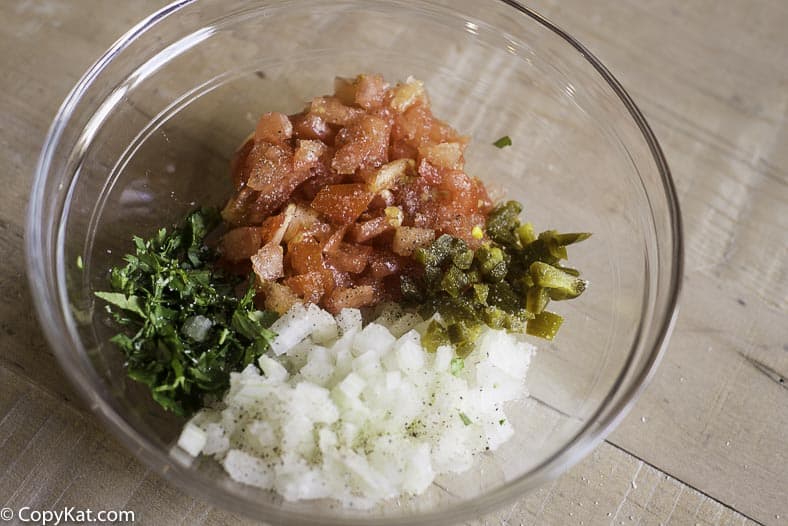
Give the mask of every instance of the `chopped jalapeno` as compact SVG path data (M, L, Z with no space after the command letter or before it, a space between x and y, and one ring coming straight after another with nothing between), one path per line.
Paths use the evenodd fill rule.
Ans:
M517 201L508 201L498 206L489 214L484 232L488 238L475 250L469 248L465 241L445 234L440 236L432 244L415 250L413 258L425 268L422 277L401 277L402 297L426 316L439 312L446 326L433 322L427 330L425 345L433 352L440 345L452 343L458 356L465 356L472 348L481 326L526 333L549 339L554 337L563 320L560 316L545 310L549 302L576 298L585 290L587 283L576 269L559 265L560 261L567 259L567 246L589 238L589 233L561 233L550 229L536 235L532 223L521 223L519 216L523 208Z

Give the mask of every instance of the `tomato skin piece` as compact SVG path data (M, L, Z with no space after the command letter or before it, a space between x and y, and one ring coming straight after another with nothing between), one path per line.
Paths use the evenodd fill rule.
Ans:
M355 183L326 186L318 192L311 204L312 208L318 211L335 224L351 224L366 210L375 195L367 191L364 184Z

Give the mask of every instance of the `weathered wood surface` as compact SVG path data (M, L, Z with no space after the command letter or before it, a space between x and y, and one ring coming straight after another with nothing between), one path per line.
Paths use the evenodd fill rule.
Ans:
M484 519L478 524L788 524L788 261L788 132L788 4L783 0L618 1L538 0L532 4L590 47L621 80L645 112L667 153L682 200L687 244L687 270L682 311L671 345L654 381L621 427L591 456L552 485ZM135 509L142 524L234 524L238 518L189 498L141 466L80 408L37 327L24 277L23 218L35 161L49 123L64 96L88 65L128 27L162 2L62 1L0 2L0 161L4 169L0 205L0 328L0 506L49 508L64 505Z

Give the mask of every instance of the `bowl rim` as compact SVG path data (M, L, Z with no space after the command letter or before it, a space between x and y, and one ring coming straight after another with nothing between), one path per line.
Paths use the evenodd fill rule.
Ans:
M96 395L92 386L97 377L95 372L74 365L61 345L63 324L46 307L59 299L48 287L47 262L40 255L46 244L39 221L44 215L46 199L45 188L56 148L83 93L115 57L156 24L172 14L201 0L176 0L148 16L130 28L87 70L65 98L49 129L36 167L27 215L25 254L28 279L37 315L48 342L73 386L103 423L124 446L146 465L193 496L198 496L213 505L227 509L229 504L237 504L240 512L257 519L261 518L259 511L265 510L264 520L284 523L295 520L305 524L367 524L370 517L330 518L278 508L272 505L257 506L239 495L223 492L217 496L216 487L203 479L193 478L187 468L173 462L170 455L142 436L119 415L106 400ZM608 395L595 413L564 447L518 478L492 491L461 502L450 508L393 517L375 517L377 524L441 524L481 515L556 477L587 455L621 422L650 381L665 352L677 318L684 263L684 249L682 221L678 197L664 153L654 133L632 98L602 62L577 40L545 17L513 0L494 0L509 6L560 37L582 55L614 92L637 125L650 151L659 173L669 214L673 258L667 289L667 301L663 315L655 320L653 348L638 372L622 392L618 389L631 364L627 362ZM612 394L619 396L612 405L607 405Z

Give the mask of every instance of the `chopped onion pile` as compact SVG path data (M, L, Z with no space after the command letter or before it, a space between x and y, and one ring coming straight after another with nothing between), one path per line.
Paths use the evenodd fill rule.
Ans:
M287 500L333 498L348 506L367 508L380 501L405 494L417 495L425 491L439 474L464 472L472 466L475 454L496 449L515 433L504 412L504 402L525 397L525 375L535 348L513 333L485 328L470 356L461 362L450 345L439 347L435 353L426 352L419 341L428 324L417 315L388 306L377 320L363 327L360 311L346 308L335 317L315 306L296 304L270 328L278 334L270 352L240 373L232 373L231 386L222 403L198 412L184 428L177 445L192 455L213 455L235 481L278 492Z

